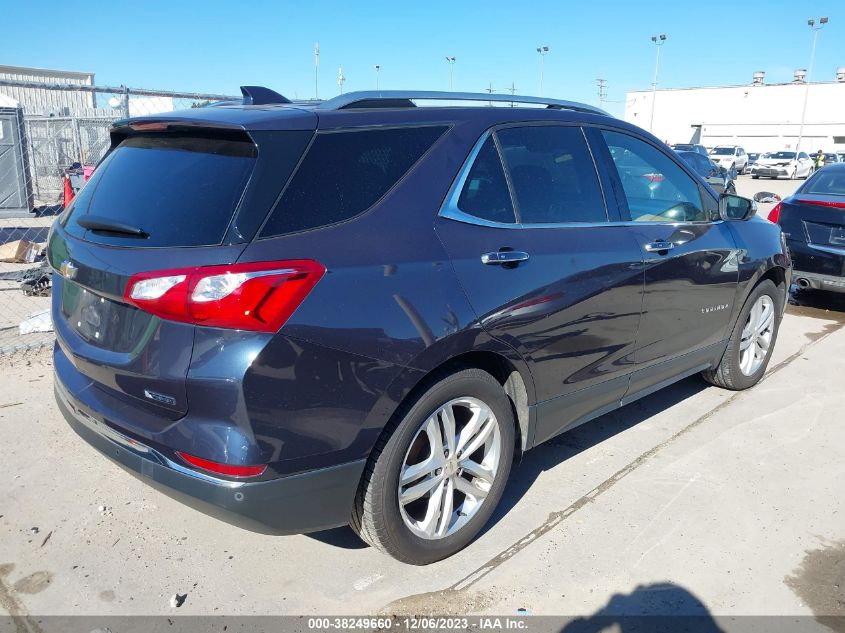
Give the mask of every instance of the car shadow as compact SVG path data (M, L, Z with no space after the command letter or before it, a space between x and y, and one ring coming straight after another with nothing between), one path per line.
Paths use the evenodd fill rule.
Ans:
M676 633L682 631L692 633L719 633L723 631L704 603L690 591L679 585L669 582L637 586L630 594L613 594L605 605L590 616L574 618L561 629L559 633L595 633L612 630L622 633Z
M586 450L596 447L610 438L635 426L641 422L697 394L709 386L700 376L696 375L685 379L636 401L555 437L525 453L520 464L514 464L507 486L494 514L479 535L484 534L509 513L528 491L541 474Z
M708 386L698 375L680 381L653 394L593 420L554 438L525 453L519 464L514 464L507 486L495 512L480 533L480 537L506 516L528 491L542 472L550 469L584 451L594 447L656 414L697 394ZM308 534L313 539L343 549L360 549L367 545L347 526Z
M801 313L800 308L820 310L834 312L845 312L845 293L810 289L802 289L794 285L790 290L788 312L796 312Z

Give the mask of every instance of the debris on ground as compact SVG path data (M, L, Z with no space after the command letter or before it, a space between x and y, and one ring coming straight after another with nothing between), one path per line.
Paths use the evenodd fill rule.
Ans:
M34 535L39 533L39 528L37 527L33 527L31 528L30 529L30 533Z
M49 309L32 313L23 321L19 324L19 332L21 335L39 332L53 332L53 326Z
M181 607L187 598L187 594L181 594L181 595L177 593L172 596L170 602L171 608L176 608Z
M53 533L52 529L47 535L42 542L40 547L42 547L43 548L50 539Z

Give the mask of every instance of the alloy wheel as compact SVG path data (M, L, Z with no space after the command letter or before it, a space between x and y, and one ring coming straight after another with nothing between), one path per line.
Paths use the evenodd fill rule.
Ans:
M775 325L775 310L772 298L766 294L762 294L754 303L748 316L741 338L739 368L744 375L750 376L756 373L765 361L769 353Z
M498 473L502 454L502 439L498 421L491 408L481 400L471 397L461 397L445 403L422 423L410 445L401 466L398 490L400 512L405 525L416 535L425 539L438 539L448 537L459 530L475 516L491 489Z

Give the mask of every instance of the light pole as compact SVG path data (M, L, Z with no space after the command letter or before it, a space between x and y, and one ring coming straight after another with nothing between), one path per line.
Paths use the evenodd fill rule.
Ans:
M598 91L598 95L599 103L600 107L603 107L605 102L607 99L607 80L601 78L596 79Z
M653 125L655 108L656 90L658 78L660 55L660 49L669 37L665 34L651 36L651 40L655 45L657 49L655 70L654 77L652 84L652 99L649 131L653 133Z
M380 64L375 64L374 67L376 74L376 89L378 92L379 88Z
M343 73L341 64L338 69L338 73L337 82L341 96L343 93L343 84L346 79Z
M807 23L813 33L813 38L811 52L810 62L805 80L805 90L798 138L796 146L796 158L800 149L805 121L811 78L814 62L818 33L828 22L828 17L821 17L817 26L814 19L809 19Z
M319 100L318 78L319 62L319 57L320 53L319 48L319 42L315 43L314 52L315 76L315 100Z
M543 96L544 65L544 60L546 55L549 51L549 47L545 45L536 48L537 53L540 55L541 59L540 83L539 90L539 96Z
M453 91L453 69L456 59L454 56L446 56L446 60L450 67L450 75L449 86L450 92Z

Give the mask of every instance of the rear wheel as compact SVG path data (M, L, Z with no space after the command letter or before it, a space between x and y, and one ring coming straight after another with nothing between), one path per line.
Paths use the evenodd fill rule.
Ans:
M351 525L370 545L406 563L424 565L446 558L468 545L489 519L500 499L510 471L515 442L514 418L510 401L499 383L489 373L476 369L467 369L444 377L433 383L422 395L399 412L392 433L381 439L371 455L356 499Z
M732 331L727 348L719 365L714 369L703 372L703 377L710 383L727 389L740 390L749 388L757 383L764 374L776 341L783 308L783 293L771 280L764 280L752 292L748 298Z

